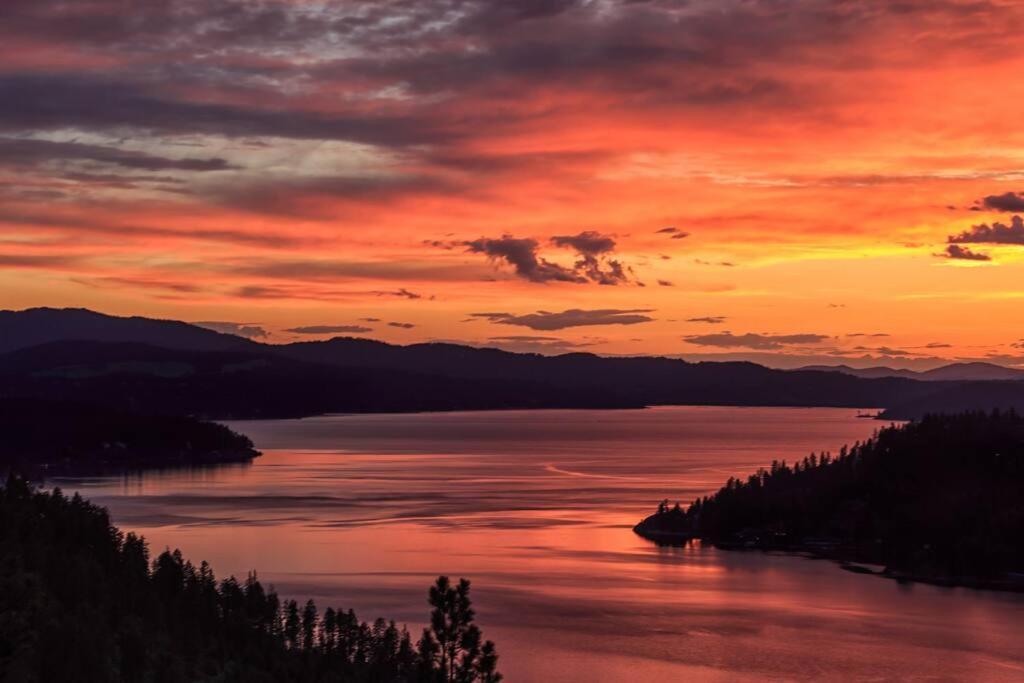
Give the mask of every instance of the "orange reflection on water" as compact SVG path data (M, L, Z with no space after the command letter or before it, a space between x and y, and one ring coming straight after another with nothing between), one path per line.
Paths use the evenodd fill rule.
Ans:
M386 614L418 630L427 614L425 591L431 579L441 573L472 578L481 626L498 643L508 680L610 681L663 680L868 679L1018 680L1024 660L1020 636L1024 607L1022 596L901 585L880 578L849 573L828 562L760 553L724 552L700 546L658 547L635 536L630 527L665 497L686 501L776 459L792 459L867 437L878 425L849 410L812 409L662 408L645 411L570 411L352 416L235 424L267 452L250 466L59 482L111 508L116 523L145 534L156 550L179 546L191 559L208 559L221 576L255 569L287 596L313 596L320 605L354 607L365 620Z

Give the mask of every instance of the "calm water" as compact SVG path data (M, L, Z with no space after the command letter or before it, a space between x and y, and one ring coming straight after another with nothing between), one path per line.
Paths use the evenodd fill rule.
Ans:
M747 474L775 459L792 459L867 437L879 424L842 409L763 409L698 407L624 411L567 411L348 416L232 424L266 453L251 466L55 482L110 508L117 525L144 533L155 550L179 546L188 558L210 560L219 576L256 569L284 595L355 609L363 619L392 616L418 632L427 615L426 588L439 573L472 578L480 622L487 637L496 640L508 681L790 680L794 679L1024 681L1024 596L912 585L846 572L826 561L695 547L662 549L635 536L629 528L665 497L686 501L718 487L729 476Z

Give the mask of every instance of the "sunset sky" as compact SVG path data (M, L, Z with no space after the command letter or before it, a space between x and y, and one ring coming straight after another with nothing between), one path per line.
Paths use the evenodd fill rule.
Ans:
M216 0L3 0L0 17L0 307L81 306L105 312L197 321L274 342L354 334L400 343L445 340L531 351L678 355L692 359L748 358L783 367L814 363L929 367L951 358L1024 364L1024 152L1024 3L993 0L814 1L808 0L356 0L337 2Z

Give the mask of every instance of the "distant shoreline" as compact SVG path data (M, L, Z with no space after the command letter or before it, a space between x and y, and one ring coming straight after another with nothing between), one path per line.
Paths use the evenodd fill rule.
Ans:
M771 404L767 405L704 403L667 404L662 403L640 406L599 406L531 407L463 408L419 410L367 411L347 411L329 412L297 416L238 418L211 418L211 421L223 424L293 420L302 420L327 417L415 415L447 415L464 413L468 414L523 413L547 413L563 411L597 412L602 411L624 412L652 410L662 408L710 408L750 409L816 410L871 411L881 412L880 408L865 408L857 406L813 405L785 405ZM901 423L908 421L904 419L886 418L879 413L868 418L876 421ZM864 418L860 414L853 417Z

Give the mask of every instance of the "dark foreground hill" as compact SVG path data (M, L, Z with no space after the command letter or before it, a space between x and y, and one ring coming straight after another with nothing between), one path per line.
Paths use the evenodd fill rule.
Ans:
M869 441L842 449L837 456L813 455L791 465L777 462L744 480L731 478L716 494L695 501L685 510L662 505L657 513L637 524L636 532L659 542L697 538L728 548L807 550L842 559L882 564L890 575L950 584L1019 589L1024 587L1024 460L1024 419L1014 412L990 413L974 412L951 416L931 416L914 423L886 428Z
M453 586L444 576L429 590L430 624L417 642L393 621L360 622L352 611L329 607L321 614L311 599L304 604L280 599L272 589L265 589L252 572L243 583L232 577L218 582L205 561L196 567L178 552L165 551L151 563L145 540L112 527L106 511L79 498L35 491L20 479L10 478L0 491L0 680L21 683L43 683L59 681L183 683L187 681L218 681L243 683L372 681L437 683L451 680L472 683L498 683L496 647L482 638L470 603L468 580Z

